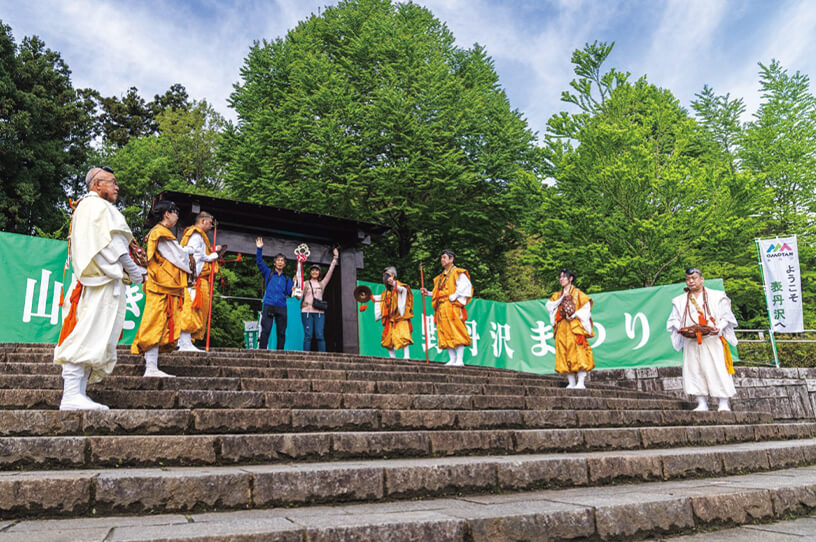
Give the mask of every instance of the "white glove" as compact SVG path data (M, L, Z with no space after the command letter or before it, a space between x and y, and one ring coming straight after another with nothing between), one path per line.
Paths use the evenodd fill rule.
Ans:
M302 297L303 293L302 289L296 287L292 289L292 297L294 297L298 298Z
M147 273L147 269L137 266L128 253L120 255L119 261L132 284L142 284L144 277Z

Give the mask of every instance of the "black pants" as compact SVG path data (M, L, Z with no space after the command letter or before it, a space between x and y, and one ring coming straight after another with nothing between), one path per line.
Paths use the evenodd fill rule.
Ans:
M285 335L287 323L287 308L269 305L264 304L261 321L261 331L259 341L259 349L268 349L268 342L274 319L276 327L277 343L276 348L283 351L285 343Z

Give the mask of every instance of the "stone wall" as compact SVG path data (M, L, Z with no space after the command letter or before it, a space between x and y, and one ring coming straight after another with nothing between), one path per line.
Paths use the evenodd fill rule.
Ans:
M736 411L763 411L771 413L776 419L814 419L816 410L816 369L806 368L778 368L755 367L741 368L737 367L734 377L738 395L732 400L732 408ZM668 393L679 398L687 398L683 392L682 375L681 367L601 370L591 372L591 380L599 384L612 384L631 389L643 391Z

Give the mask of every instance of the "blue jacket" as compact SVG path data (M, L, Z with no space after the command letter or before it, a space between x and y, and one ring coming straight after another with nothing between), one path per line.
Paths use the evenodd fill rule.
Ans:
M278 274L275 270L270 269L264 262L262 258L262 248L256 248L256 263L263 276L266 287L263 299L263 304L281 307L285 307L287 298L291 295L294 283L289 277L282 273Z

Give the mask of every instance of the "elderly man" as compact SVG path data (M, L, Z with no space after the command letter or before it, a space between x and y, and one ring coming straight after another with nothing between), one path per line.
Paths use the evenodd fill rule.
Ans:
M707 396L718 398L720 411L730 411L729 398L734 396L736 392L732 377L733 369L728 343L736 346L737 340L734 332L737 322L731 309L731 302L724 292L708 289L703 286L703 273L695 267L686 270L686 293L672 299L672 311L667 323L667 329L671 334L672 344L677 351L683 350L683 374L684 390L687 394L695 396L698 404L695 411L708 411Z
M112 168L92 168L86 175L86 184L89 191L79 202L73 214L69 236L69 255L73 268L73 280L69 293L70 307L62 326L58 345L55 349L54 362L61 365L64 384L60 410L108 410L107 406L90 400L86 394L86 384L98 382L113 371L116 361L116 346L122 331L126 308L126 284L138 284L144 281L146 270L137 266L129 255L129 244L133 237L124 217L114 206L118 195L118 186Z
M434 279L434 287L432 293L424 288L420 289L423 296L432 296L432 306L435 311L434 318L436 323L438 343L439 347L447 350L450 360L446 365L463 366L464 348L472 343L465 322L467 315L464 307L472 298L473 290L468 271L455 266L455 254L452 250L446 249L440 253L440 262L444 271Z
M397 269L391 265L384 270L383 280L386 290L380 295L371 296L375 304L375 320L381 320L383 324L383 330L381 344L388 351L390 358L396 358L396 350L404 349L404 359L410 359L409 346L413 343L411 321L413 317L413 296L408 285L397 280Z
M222 249L219 244L212 249L207 233L213 229L214 217L206 211L202 211L196 217L195 224L185 229L180 245L184 247L192 247L194 251L192 254L195 262L195 268L193 272L195 283L194 287L187 287L184 294L184 304L181 317L181 331L178 343L180 351L201 351L191 343L193 339L202 339L205 334L209 310L210 282L210 275L212 270L218 271L217 260Z

